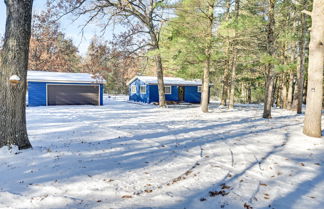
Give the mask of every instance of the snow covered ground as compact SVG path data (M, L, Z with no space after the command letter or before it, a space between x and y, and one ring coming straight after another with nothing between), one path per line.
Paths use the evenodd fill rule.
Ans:
M324 140L304 136L301 132L303 117L289 111L274 109L272 120L261 118L262 106L254 105L242 105L231 111L213 104L210 113L202 114L197 106L173 106L164 110L152 105L134 104L122 101L121 97L112 97L103 107L93 106L27 107L28 130L33 149L22 151L4 148L0 149L0 208L71 208L138 209L161 208L165 209L266 208L284 209L295 208L324 208Z

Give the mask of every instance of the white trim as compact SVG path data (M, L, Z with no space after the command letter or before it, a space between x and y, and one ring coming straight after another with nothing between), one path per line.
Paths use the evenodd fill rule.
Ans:
M202 86L197 86L197 92L200 93L202 92Z
M172 77L163 77L163 80L165 85L180 86L195 86L202 85L202 84L201 80L186 80L182 78ZM137 79L148 85L156 85L158 84L157 77L155 76L136 76L134 77L125 84L129 85L135 81Z
M46 106L48 106L48 84L46 82Z
M98 98L98 106L101 106L100 102L102 101L100 100L101 94L101 87L102 86L98 85L99 90L97 91L99 91Z
M60 84L50 83L46 83L46 106L48 106L48 86L50 85L54 85L52 86L57 85L55 86L59 85L74 86L98 86L98 106L100 106L100 95L101 91L100 88L100 84L86 84L88 85L80 84Z
M164 86L165 94L168 95L172 94L172 86ZM170 92L168 93L166 92L166 88L170 88Z
M105 82L101 81L90 82L86 81L73 81L57 80L41 80L29 79L26 81L31 82L40 82L53 83L51 82L56 83L71 83L75 82L74 83L95 84L105 84Z
M140 94L146 94L147 92L147 90L146 85L140 85ZM142 91L141 87L145 87L145 92L142 92Z
M126 83L126 85L130 85L132 83L137 79L138 79L138 76L136 76L134 77Z
M138 93L137 92L137 86L133 84L131 86L131 95L134 94ZM133 90L134 87L134 92Z
M93 75L93 74L86 73L58 72L38 71L28 70L27 73L27 81L34 82L53 82L74 83L98 83L105 84L106 80L101 76L97 74Z

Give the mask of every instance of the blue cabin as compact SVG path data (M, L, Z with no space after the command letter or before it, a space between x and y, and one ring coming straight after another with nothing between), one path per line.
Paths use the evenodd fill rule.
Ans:
M182 79L183 78L164 77L165 95L166 101L171 101L179 103L181 102L194 103L200 103L201 99L201 88L202 84L200 80L190 81ZM145 76L137 76L128 82L127 84L129 87L129 100L139 102L150 103L155 102L159 102L159 98L157 81L157 77Z
M90 74L86 73L70 73L56 72L34 71L27 71L27 79L28 85L27 90L28 98L27 98L29 106L38 106L61 105L103 105L103 96L105 80L98 76L95 77Z

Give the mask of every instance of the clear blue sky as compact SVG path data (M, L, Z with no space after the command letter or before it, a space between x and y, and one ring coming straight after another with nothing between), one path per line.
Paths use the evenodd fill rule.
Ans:
M99 35L101 35L100 28L96 27L96 25L90 25L86 28L82 38L81 31L81 26L83 22L84 24L84 19L77 20L76 22L72 22L73 17L69 16L67 16L61 20L61 27L62 31L66 34L67 37L72 39L74 43L79 49L81 55L85 55L89 42L93 36L97 33ZM6 14L6 10L5 5L3 0L0 0L0 36L3 37L4 32L5 28ZM37 13L44 9L45 7L46 0L34 0L33 11L35 13ZM112 37L112 32L108 32L110 33L106 33L104 38L109 41ZM118 28L115 29L118 30Z

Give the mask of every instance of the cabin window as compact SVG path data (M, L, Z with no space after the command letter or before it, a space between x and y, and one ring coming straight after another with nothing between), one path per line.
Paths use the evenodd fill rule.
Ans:
M142 94L146 94L146 85L141 85L140 88L140 93Z
M165 86L165 94L171 94L171 86Z
M198 86L197 88L197 92L201 93L202 87L203 86Z
M136 85L132 85L131 88L131 92L132 94L136 94Z

